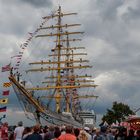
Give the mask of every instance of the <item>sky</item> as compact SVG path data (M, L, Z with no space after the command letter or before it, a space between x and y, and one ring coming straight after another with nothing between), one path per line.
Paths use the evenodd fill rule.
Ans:
M93 71L92 71L95 82L98 86L95 90L95 95L99 96L93 109L94 109L97 115L98 121L100 121L100 118L106 113L106 109L111 107L113 101L122 102L129 105L133 111L140 107L139 101L140 97L140 60L139 62L140 56L140 8L140 0L85 0L76 0L73 2L69 0L5 0L0 0L0 59L0 65L1 67L9 63L10 57L16 54L19 50L19 45L27 39L28 32L32 32L40 23L42 17L48 15L53 11L57 9L60 4L64 11L73 12L78 12L78 22L82 24L82 30L86 31L85 32L83 39L82 45L86 47L86 51L88 54L88 58L93 66ZM5 121L7 121L11 124L15 124L22 119L26 125L30 123L30 121L26 119L22 110L14 93L11 93L9 97L9 102ZM2 83L6 81L6 73L0 73L1 79L1 93L3 90ZM138 111L136 115L140 114ZM15 116L19 116L16 119Z

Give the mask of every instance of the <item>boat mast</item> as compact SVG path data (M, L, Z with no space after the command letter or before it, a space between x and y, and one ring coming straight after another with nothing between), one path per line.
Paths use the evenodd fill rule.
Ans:
M86 78L91 78L91 75L86 75L88 74L82 75L75 75L75 70L83 69L92 68L92 66L86 64L90 61L81 58L79 59L76 57L76 59L73 57L78 56L88 55L86 54L88 53L76 53L73 51L78 50L85 49L85 47L75 46L70 46L70 42L81 41L81 39L79 39L71 38L71 35L76 35L85 33L83 32L77 31L75 32L71 32L68 30L64 30L64 28L70 29L68 28L78 26L82 25L80 24L62 24L62 19L64 16L75 15L78 13L62 13L61 8L59 5L58 13L54 15L47 17L49 18L53 18L57 19L57 24L46 27L39 28L41 29L39 30L44 30L57 29L53 32L45 34L40 34L36 35L36 38L49 37L55 37L57 38L53 41L56 42L56 46L52 49L52 54L48 55L49 57L53 57L57 58L53 61L49 60L50 61L33 62L28 64L33 65L39 65L44 66L42 65L46 65L49 67L41 67L37 68L29 69L25 72L38 72L55 71L57 75L51 76L47 76L46 79L53 79L56 81L52 81L54 80L42 82L43 83L48 83L48 84L47 86L43 87L30 87L25 89L30 90L48 90L52 89L55 90L54 98L56 102L56 111L57 113L62 112L61 103L64 98L63 98L65 95L65 100L66 106L65 111L74 113L75 111L75 105L71 105L71 101L76 103L75 101L78 101L78 99L74 97L77 97L78 95L76 90L79 88L95 87L98 85L95 85L93 80L89 80ZM63 77L61 74L62 70L64 73ZM49 65L54 64L54 67ZM64 82L66 79L67 83ZM49 85L51 82L53 84Z
M57 81L57 85L55 86L61 86L61 82L60 81L61 78L60 75L61 77L60 72L61 72L60 65L60 60L61 54L60 56L61 50L61 40L60 42L61 38L61 8L59 5L58 14L58 21L57 36L57 46L56 46L58 49L58 64L57 62L58 67L57 74L58 74ZM56 100L56 112L60 112L60 107L61 93L61 89L57 89L56 92L56 96L55 94Z

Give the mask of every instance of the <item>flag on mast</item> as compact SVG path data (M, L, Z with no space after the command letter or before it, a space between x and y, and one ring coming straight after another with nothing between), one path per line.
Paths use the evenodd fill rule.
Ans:
M7 107L5 106L0 108L0 112L6 112Z
M9 95L9 92L11 91L7 90L5 91L3 91L2 95L5 96Z
M11 63L9 63L9 64L1 68L3 69L1 71L3 72L10 71L11 67Z
M4 98L0 99L0 104L7 104L8 102L8 98Z
M10 87L11 85L11 83L9 82L5 82L7 83L3 83L3 87Z

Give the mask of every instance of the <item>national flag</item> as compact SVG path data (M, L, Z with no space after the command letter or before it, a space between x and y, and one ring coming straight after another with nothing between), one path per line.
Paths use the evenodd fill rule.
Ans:
M9 92L11 91L7 90L5 91L3 91L2 95L5 96L9 95Z
M7 107L5 106L0 108L0 112L6 112Z
M5 82L7 83L3 83L3 87L10 87L11 85L11 83L9 82Z
M3 72L10 71L11 67L11 63L7 65L1 68L3 69L1 71Z
M4 98L0 99L0 104L7 104L8 102L8 98Z

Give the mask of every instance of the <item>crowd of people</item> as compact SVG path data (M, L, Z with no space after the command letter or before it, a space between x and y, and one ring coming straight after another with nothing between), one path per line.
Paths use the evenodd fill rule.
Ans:
M70 125L56 126L41 126L38 124L32 127L24 127L22 121L20 121L17 126L15 126L11 131L8 127L8 123L6 122L1 125L0 130L0 140L140 140L140 130L137 130L136 132L133 130L131 130L127 131L127 129L122 127L123 128L117 128L113 129L106 126L102 126L99 128L91 128L87 127L81 128L76 128Z

